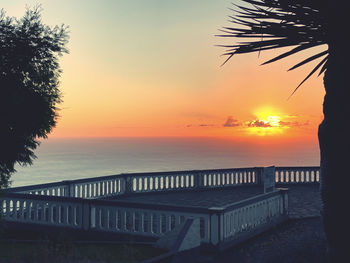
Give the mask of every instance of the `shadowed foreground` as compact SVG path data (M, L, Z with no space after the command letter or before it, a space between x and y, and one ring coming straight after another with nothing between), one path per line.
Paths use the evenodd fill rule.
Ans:
M203 262L211 262L209 263L220 262L261 263L321 263L326 262L326 239L323 231L321 217L313 217L315 218L293 219L271 230L260 235L255 238L224 252L208 261L203 258Z

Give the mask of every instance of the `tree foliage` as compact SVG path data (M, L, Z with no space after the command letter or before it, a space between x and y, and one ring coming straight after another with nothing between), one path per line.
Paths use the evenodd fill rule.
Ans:
M11 174L15 172L15 164L25 165L32 164L35 157L34 151L39 144L39 139L47 136L55 126L58 116L57 104L61 102L61 94L58 88L61 71L58 60L63 53L68 53L66 46L68 39L68 27L64 25L52 27L43 24L41 20L41 8L38 6L32 9L28 8L22 18L18 19L6 16L5 12L1 9L0 16L0 132L0 189L8 186Z

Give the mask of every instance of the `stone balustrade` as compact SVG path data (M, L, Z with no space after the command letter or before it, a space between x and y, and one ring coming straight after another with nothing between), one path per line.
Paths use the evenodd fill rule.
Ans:
M52 196L67 197L76 197L88 199L92 199L100 197L122 194L126 192L126 188L125 184L126 180L122 175L113 175L111 176L106 176L82 179L74 180L67 180L59 182L26 186L10 188L5 190L7 192L14 193L18 193L40 195Z
M200 189L213 189L244 185L253 185L260 184L260 182L263 171L263 167L256 167L252 168L244 168L226 169L204 170L183 171L165 172L137 173L123 174L64 181L52 183L10 188L6 190L7 192L54 196L76 197L90 199L126 194L145 193L172 191L182 191Z
M81 200L73 198L67 198L48 196L42 196L26 194L8 193L6 195L0 197L0 210L1 218L7 221L13 222L57 226L62 226L74 228L82 228L84 216L83 215L83 203Z
M302 184L319 183L320 181L320 167L275 167L275 177L276 175L275 182L277 184Z
M245 185L255 185L264 184L264 167L253 167L251 168L243 168L223 169L161 172L120 174L116 175L70 180L59 182L19 187L9 188L5 192L52 196L71 197L90 199L102 198L127 194L162 192L175 191L208 190ZM272 167L275 171L275 184L300 184L319 183L320 179L320 167Z
M216 212L211 215L211 229L215 229L215 231L211 233L211 244L217 244L222 248L230 246L248 238L275 224L287 219L288 213L288 197L286 189L280 189L278 190L260 195L223 207L215 207L210 209Z
M3 219L10 222L25 223L97 231L101 231L155 237L159 237L170 231L189 218L200 218L200 234L201 242L215 246L224 244L241 238L243 232L251 232L271 222L271 218L284 218L287 212L287 196L284 191L278 190L223 207L202 208L196 207L142 204L109 200L76 198L59 196L50 196L15 193L4 193L0 198L0 214Z

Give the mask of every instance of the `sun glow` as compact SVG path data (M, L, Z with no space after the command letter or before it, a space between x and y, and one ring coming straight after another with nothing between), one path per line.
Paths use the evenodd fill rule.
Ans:
M251 134L262 136L281 134L282 134L287 127L283 127L280 125L281 119L280 114L277 114L278 110L274 109L270 107L265 107L259 109L254 112L256 119L252 121L247 122L247 131Z

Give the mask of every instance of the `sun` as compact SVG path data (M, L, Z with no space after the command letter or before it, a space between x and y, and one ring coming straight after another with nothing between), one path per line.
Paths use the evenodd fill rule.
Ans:
M286 127L282 127L280 124L281 119L281 115L278 110L275 109L271 107L265 107L255 110L253 113L256 118L255 120L247 122L247 131L251 134L262 136L281 134L283 133Z
M271 115L266 118L266 122L270 124L272 127L276 127L280 126L280 117L275 115Z

